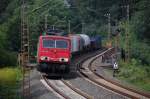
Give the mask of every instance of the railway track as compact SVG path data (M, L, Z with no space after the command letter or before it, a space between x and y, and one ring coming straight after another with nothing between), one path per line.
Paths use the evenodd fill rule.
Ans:
M114 54L112 52L114 51L111 51L115 49L109 49L105 51L104 52L97 55L85 61L84 59L79 65L80 68L84 68L79 70L82 75L87 78L93 82L106 88L118 93L128 97L132 99L149 99L150 97L150 95L145 93L141 92L138 91L124 86L118 83L115 83L115 82L105 78L101 76L95 72L95 68L94 70L92 64L97 58L99 58L103 55L107 53L110 55L112 54L110 53Z
M58 79L50 79L45 76L46 75L40 74L42 79L43 79L43 85L44 83L46 87L47 85L47 89L51 89L50 88L54 91L55 91L55 92L59 98L66 99L94 99L93 97L82 91L76 87L74 86L68 81L64 79L62 78L64 77L62 77ZM90 52L89 54L82 57L84 60L97 54L101 52L102 51L96 51L96 52L91 54ZM75 61L76 64L81 63L81 61ZM78 70L76 69L74 70L72 71L74 71Z
M129 98L134 99L149 99L149 95L138 91L132 90L134 89L127 88L119 84L112 81L101 76L95 72L95 69L93 69L93 62L97 59L101 57L103 55L107 53L110 55L113 54L114 50L113 52L114 49L110 49L106 50L106 49L102 51L98 51L94 53L89 53L89 54L82 57L81 56L79 60L76 59L73 64L75 64L77 68L78 72L77 72L80 76L81 77L85 79L88 79L91 83L96 85L96 84L101 86L107 89L112 91L115 94L120 94L126 97L128 98L122 98L125 99ZM46 78L47 77L43 76L42 77L49 87L50 87L58 94L59 94L62 99L94 99L94 96L91 95L85 92L78 87L78 88L74 85L70 83L70 81L63 79L66 77L63 77L60 79L55 80ZM111 94L106 95L111 97L112 94ZM101 98L104 99L105 99L105 97Z
M83 92L77 88L70 84L70 83L63 79L57 80L52 79L48 79L48 78L42 75L43 80L44 80L49 87L51 87L51 89L53 89L58 95L59 93L59 97L61 97L63 99L93 99L93 98L84 92Z
M45 81L49 87L51 87L58 95L59 93L60 98L65 99L95 99L95 97L90 94L88 94L84 91L83 90L81 91L80 87L76 87L75 85L70 83L70 81L62 79L53 81L53 80L48 79L43 76L42 77ZM75 71L81 67L79 67L82 63L83 62L92 57L100 53L101 53L107 49L102 49L104 50L100 50L93 53L94 52L90 52L86 55L83 55L75 57L75 61L72 63L78 68L76 69L75 70ZM59 89L58 86L59 85L58 82L60 82L64 84L60 86L65 86L69 88L70 90L70 91L65 92ZM74 91L75 92L70 93L70 94L71 95L66 95L66 93L71 92L71 90ZM113 95L109 93L110 94L108 94L104 97L108 96L106 97ZM62 89L67 90L69 90L65 88L65 87ZM72 94L76 95L72 97L73 96L71 94ZM67 77L62 77L65 78ZM101 98L104 99L106 98ZM82 77L81 75L80 77ZM112 97L111 99L113 99Z

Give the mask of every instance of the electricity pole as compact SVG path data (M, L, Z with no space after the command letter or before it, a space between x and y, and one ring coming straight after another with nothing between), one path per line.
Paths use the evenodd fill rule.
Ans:
M71 24L69 23L71 23L69 19L68 24L68 32L70 35L71 31Z
M130 43L129 39L130 41L129 32L130 32L129 29L129 12L130 14L129 10L129 8L130 10L129 5L126 6L127 18L126 31L126 38L125 36L126 40L125 38L126 42L125 40L126 45L125 43L126 47L125 49L126 51L126 56L125 54L126 58L126 62L129 62L130 58Z
M20 59L21 63L20 61L22 68L23 77L22 84L22 95L23 99L27 98L28 97L29 99L30 93L30 70L27 65L28 62L29 64L29 40L30 42L29 37L29 29L28 25L27 10L27 3L23 0L22 0L21 11L21 61Z
M110 13L106 13L108 14L103 15L108 18L108 33L107 37L108 43L107 41L107 46L110 47L112 46L111 43L110 37L111 33L111 17Z
M45 15L45 33L47 30L47 21L48 15Z
M130 53L131 55L130 50L130 38L129 31L130 33L129 28L130 14L130 8L129 3L128 5L122 6L122 8L126 8L126 19L127 21L125 25L126 29L125 34L125 61L128 62L129 62L130 58Z
M106 14L108 15L108 40L110 40L111 28L111 18L110 13Z
M83 20L82 25L82 34L84 34L85 30L85 24Z
M110 13L106 13L108 14L103 15L108 18L108 33L107 37L108 41L110 40L111 28L111 17Z

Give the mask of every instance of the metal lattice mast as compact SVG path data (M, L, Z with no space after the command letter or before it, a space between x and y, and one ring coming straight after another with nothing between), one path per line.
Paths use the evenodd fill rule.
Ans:
M86 33L85 32L85 23L86 22L82 21L82 34Z
M68 33L71 34L71 20L69 20L68 23Z
M108 18L108 40L110 41L111 29L111 21L110 23L111 18L110 13L107 14Z
M126 44L126 49L125 47L126 53L126 61L128 62L130 58L130 43L129 38L130 40L129 33L129 5L126 6L127 12L127 18L126 31L126 38L125 36L126 39L125 44L126 42L125 46Z
M47 23L48 19L48 15L45 15L45 32L47 31L48 23L47 25L48 21Z
M22 0L21 11L21 63L23 76L22 87L22 93L23 99L24 99L30 96L30 71L28 67L27 68L27 63L29 63L29 32L28 23L28 19L26 13L27 8L26 3L24 0Z
M107 42L108 45L106 46L111 47L112 46L111 35L111 17L110 13L106 13L108 14L103 15L108 18L108 27L107 25L108 29L108 33L107 36L108 44Z

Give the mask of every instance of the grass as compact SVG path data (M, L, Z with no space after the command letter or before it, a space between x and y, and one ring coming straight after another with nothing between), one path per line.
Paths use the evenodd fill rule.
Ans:
M140 63L136 62L137 61L133 59L131 62L132 63L126 63L122 61L119 64L119 75L118 73L116 77L121 83L122 84L126 86L131 87L132 87L139 90L143 91L150 92L150 68L149 66L145 66ZM111 69L105 69L104 71L107 76L112 76L113 74L113 70Z
M145 66L141 64L141 63L134 59L132 59L130 63L120 62L120 73L118 75L118 79L120 79L138 88L138 89L150 92L150 74L149 70L150 72L150 68L149 66Z
M20 86L20 82L19 82L21 77L21 73L19 69L17 68L4 68L0 69L0 99L18 99L17 92Z

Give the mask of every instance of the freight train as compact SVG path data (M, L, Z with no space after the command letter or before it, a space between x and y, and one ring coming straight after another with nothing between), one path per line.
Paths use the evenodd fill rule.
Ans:
M58 33L54 33L54 31L52 32L50 32L45 35L40 36L39 39L37 51L37 62L38 64L37 68L40 72L49 73L58 73L61 71L69 72L70 70L70 64L72 60L72 58L74 54L84 52L86 49L86 51L93 50L101 48L101 37L99 36L93 36L91 37L85 34L77 34L65 35L65 36ZM55 34L59 34L60 35L53 35Z

